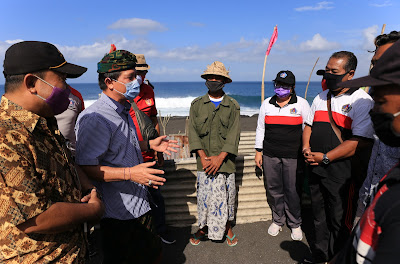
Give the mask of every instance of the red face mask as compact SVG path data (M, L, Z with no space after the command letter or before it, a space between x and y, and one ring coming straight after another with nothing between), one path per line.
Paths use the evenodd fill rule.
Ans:
M327 79L322 79L321 84L323 92L324 91L328 89L327 87L326 80Z

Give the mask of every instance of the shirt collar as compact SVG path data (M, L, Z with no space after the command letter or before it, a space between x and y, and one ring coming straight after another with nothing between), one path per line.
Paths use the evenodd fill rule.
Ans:
M220 105L227 106L229 106L229 100L225 93L224 95L223 98L223 99L220 103ZM209 95L207 92L202 98L202 100L204 104L212 102L211 101L209 97Z
M123 105L117 101L111 98L105 94L103 93L101 93L100 100L102 101L113 109L119 114L124 113L129 113L129 112L131 105L126 101Z
M10 100L3 95L1 99L0 106L1 109L6 112L10 116L14 118L19 122L24 125L29 132L32 133L39 121L39 120L44 119L45 122L45 118L41 117L38 115L34 113L23 108Z
M277 107L281 107L277 104L277 95L273 95L269 101L269 103ZM292 104L297 103L297 96L295 92L293 92L291 97L288 103L288 104Z

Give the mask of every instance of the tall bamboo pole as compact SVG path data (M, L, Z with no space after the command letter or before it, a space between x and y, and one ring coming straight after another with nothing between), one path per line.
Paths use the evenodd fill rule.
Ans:
M384 34L385 29L386 25L387 24L383 24L381 31L381 35ZM365 92L369 93L370 87L367 87L363 90L365 90ZM372 62L370 64L369 73L373 67Z
M311 77L315 67L319 59L319 57L318 57L313 67L309 77L305 92L305 98L304 96L305 100L307 96L307 93Z
M265 85L264 87L265 74L266 64L268 55L265 55L264 65L263 70L262 80L261 99L261 105L263 102L265 97L264 95L264 91Z
M264 97L265 93L264 94L265 87L264 81L265 79L265 73L267 58L268 57L267 53L266 53L264 61L263 73L262 78L261 96L261 104L263 103L265 96ZM275 32L276 28L277 28L277 24L274 28L273 32Z

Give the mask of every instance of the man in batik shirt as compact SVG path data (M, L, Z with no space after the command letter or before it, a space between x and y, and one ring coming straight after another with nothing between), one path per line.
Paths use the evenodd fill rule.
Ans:
M78 175L70 153L66 147L65 140L58 129L54 115L59 114L67 108L69 103L69 90L64 79L78 77L85 72L86 68L68 63L54 45L45 42L27 41L12 45L6 52L4 61L5 93L1 99L0 110L0 263L83 263L86 251L83 227L85 221L97 221L105 211L96 191L83 174ZM88 189L88 195L83 195Z

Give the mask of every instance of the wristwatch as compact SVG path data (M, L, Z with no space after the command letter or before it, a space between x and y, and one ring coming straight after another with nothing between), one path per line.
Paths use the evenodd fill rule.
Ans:
M326 154L323 154L322 163L325 163L323 164L327 165L331 162L330 161Z

